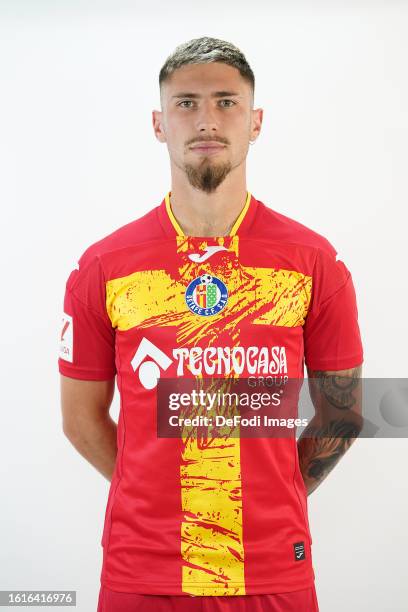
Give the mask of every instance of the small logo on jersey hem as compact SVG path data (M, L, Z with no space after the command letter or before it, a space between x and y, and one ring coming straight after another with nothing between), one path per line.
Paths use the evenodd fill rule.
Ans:
M305 551L304 542L293 543L294 551L295 561L305 560Z
M202 316L211 316L219 313L225 308L228 298L228 291L226 286L222 280L215 276L208 274L203 274L191 281L186 290L185 296L185 300L188 307L193 313Z

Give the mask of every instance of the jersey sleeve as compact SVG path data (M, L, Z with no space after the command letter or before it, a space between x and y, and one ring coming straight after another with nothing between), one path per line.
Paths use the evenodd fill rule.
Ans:
M105 281L101 264L98 257L88 257L86 251L79 260L79 267L71 272L66 283L64 302L64 308L60 338L60 348L58 362L59 373L69 377L87 380L108 380L114 377L116 373L115 356L115 331L106 311L106 302Z
M351 368L363 363L363 350L358 320L358 311L354 286L350 272L341 260L336 260L336 250L332 247L332 253L319 250L316 259L313 280L311 305L304 324L304 353L306 366L311 369L326 370L338 370Z

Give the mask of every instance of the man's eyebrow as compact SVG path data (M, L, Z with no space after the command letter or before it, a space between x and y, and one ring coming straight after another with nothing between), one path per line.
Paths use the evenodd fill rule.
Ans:
M198 94L190 92L180 92L172 96L172 98L186 98L197 99L203 97L199 94ZM241 95L237 92L227 91L216 91L211 94L211 97L224 97L239 96Z

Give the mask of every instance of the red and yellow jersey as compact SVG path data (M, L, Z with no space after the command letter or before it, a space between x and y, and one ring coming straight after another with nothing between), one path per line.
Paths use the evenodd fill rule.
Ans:
M288 592L310 587L314 580L306 490L299 466L296 437L215 438L207 439L157 436L157 389L159 380L206 377L277 377L304 378L304 364L313 369L332 370L351 368L364 361L351 273L337 257L334 247L319 234L266 206L248 193L246 202L228 237L185 237L172 212L168 194L159 205L140 218L124 226L88 248L67 280L59 366L62 375L87 380L106 380L116 376L121 401L118 424L118 454L107 503L102 541L103 551L102 584L112 590L147 594L236 595Z

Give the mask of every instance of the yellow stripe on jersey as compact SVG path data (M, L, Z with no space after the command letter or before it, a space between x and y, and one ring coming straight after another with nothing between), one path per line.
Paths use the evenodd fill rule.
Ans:
M144 327L157 326L179 326L181 343L184 336L189 337L190 344L203 337L222 320L223 329L234 331L245 319L253 324L292 327L303 325L308 309L311 296L312 278L296 271L268 268L259 268L239 265L226 267L219 271L214 264L206 263L200 265L200 274L207 273L220 277L227 286L229 295L226 307L217 314L209 317L202 317L192 314L185 302L185 292L187 284L197 276L197 264L192 262L185 265L180 271L183 282L177 281L164 270L151 270L135 272L127 276L111 280L106 283L106 308L113 327L123 332L136 326Z
M165 203L167 212L171 222L176 231L176 233L180 236L184 236L184 233L177 221L172 211L170 203L170 198L171 192L168 192L165 197Z
M182 508L185 518L181 526L182 582L182 591L196 595L245 595L244 554L242 523L242 494L240 448L240 438L218 437L209 440L209 444L203 447L196 438L184 439L181 470Z
M250 204L251 196L250 192L247 192L247 196L246 201L244 207L233 226L230 232L230 236L234 236L235 235L245 216Z

